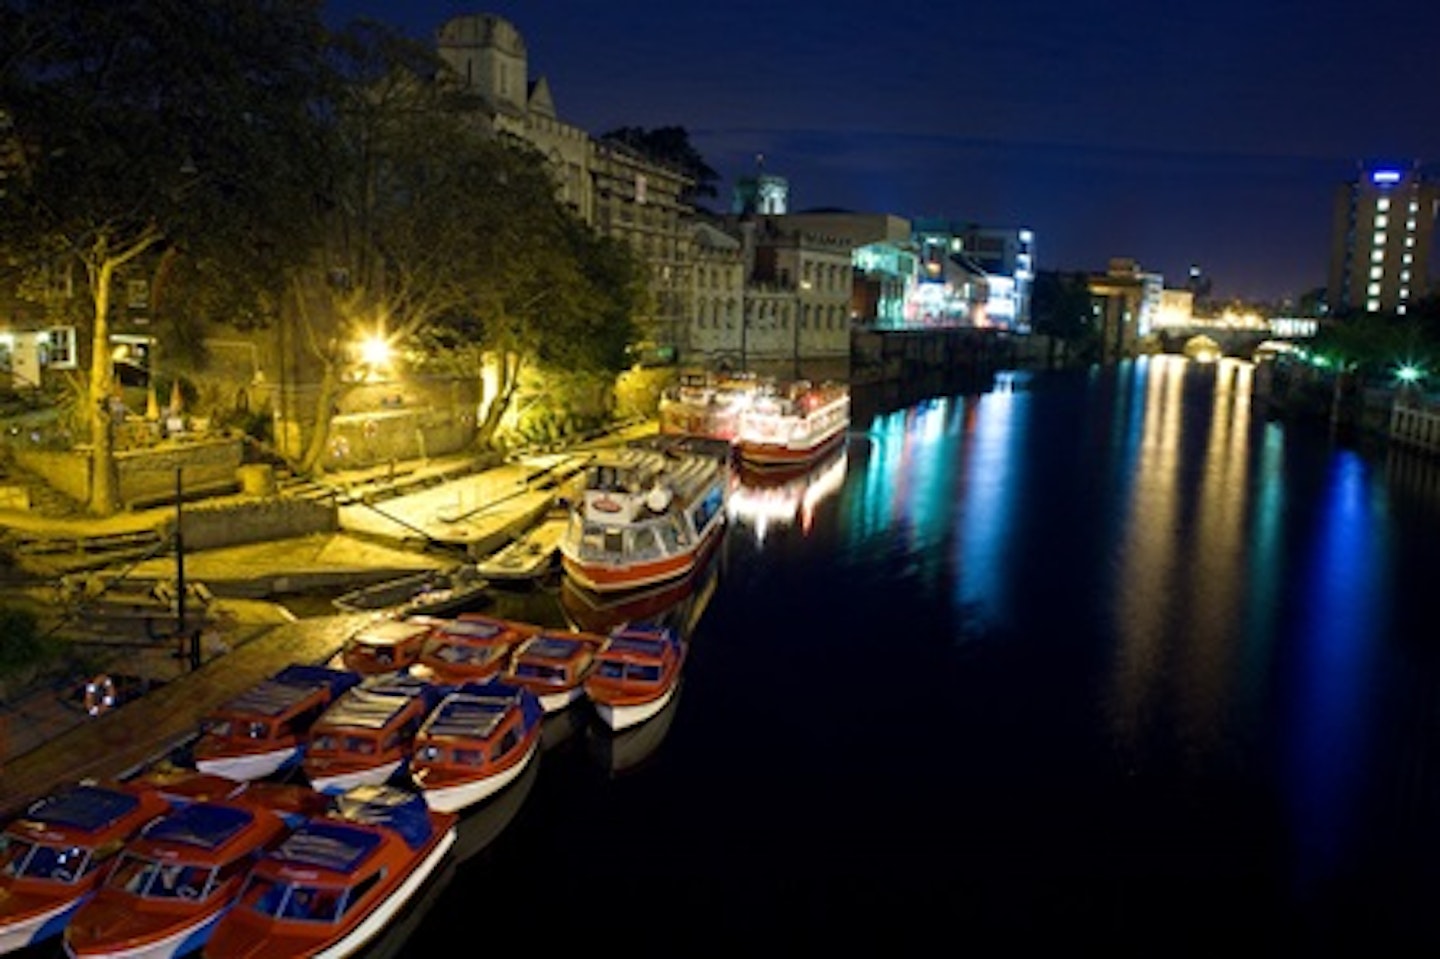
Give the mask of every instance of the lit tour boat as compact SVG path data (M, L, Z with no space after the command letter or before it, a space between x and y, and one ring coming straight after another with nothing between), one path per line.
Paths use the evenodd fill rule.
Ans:
M603 723L612 730L619 731L647 720L662 710L677 689L687 649L674 630L664 627L629 626L612 631L607 645L598 655L584 683L585 692Z
M688 370L680 375L677 382L663 391L658 404L658 428L661 435L685 436L732 441L736 434L739 413L759 387L759 381L753 374L741 373L728 374Z
M538 754L544 710L535 694L521 685L492 681L465 684L446 696L427 719L417 735L410 765L412 779L431 808L453 812L483 801L513 782Z
M743 465L759 469L781 469L807 466L843 443L850 423L850 397L848 387L838 383L812 384L806 381L797 381L780 388L762 391L740 412L735 440L736 452Z
M430 809L416 792L389 786L361 786L338 795L330 812L307 820L255 864L237 902L217 924L203 950L207 959L241 959L351 955L373 940L399 916L438 868L456 841L457 815Z
M728 469L722 460L702 454L629 447L598 452L586 470L583 490L572 507L572 516L560 544L564 572L583 587L600 593L637 589L681 577L700 564L724 532Z
M195 767L202 772L242 781L264 778L299 762L309 727L339 695L359 682L362 676L349 670L299 664L289 666L222 705L202 722L202 734L192 749Z
M125 842L149 822L173 808L159 793L143 787L117 784L78 784L38 800L0 832L0 955L58 936L75 912L92 895Z

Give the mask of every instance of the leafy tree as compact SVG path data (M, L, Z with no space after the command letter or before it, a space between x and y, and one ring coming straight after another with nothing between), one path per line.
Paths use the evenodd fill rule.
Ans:
M1055 363L1057 346L1063 349L1066 358L1084 360L1098 349L1098 332L1095 327L1088 277L1082 272L1037 271L1032 296L1032 318L1035 331L1050 337L1051 363Z
M209 279L235 277L229 287L252 305L266 303L265 264L279 250L305 245L305 237L282 214L314 175L305 145L312 142L324 38L317 0L215 0L194 4L149 0L98 5L84 0L2 0L5 38L0 41L0 101L10 126L4 191L0 193L0 247L13 278L34 280L68 260L87 278L85 303L90 329L88 404L93 461L89 509L104 516L117 508L110 398L116 389L109 344L115 284L123 272L188 258L207 266Z
M683 200L693 206L698 206L701 199L718 197L716 184L720 177L718 172L708 165L690 140L686 127L673 125L648 129L639 127L621 127L601 135L601 139L623 144L639 152L654 162L673 167L689 177L692 183L683 196Z
M344 393L355 385L352 344L365 335L382 335L396 347L411 343L443 349L442 363L478 376L488 368L497 387L479 434L487 440L510 401L527 362L553 363L575 368L612 365L630 336L628 292L638 272L614 245L597 238L558 201L546 164L528 145L484 134L464 100L435 78L442 75L432 53L386 27L358 22L338 38L336 68L345 81L336 102L332 190L321 212L326 236L319 279L315 271L297 275L292 301L321 374L313 431L299 467L319 471L328 445L329 416Z

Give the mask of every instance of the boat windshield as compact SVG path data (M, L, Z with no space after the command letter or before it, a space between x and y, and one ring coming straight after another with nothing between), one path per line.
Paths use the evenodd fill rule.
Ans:
M565 669L562 667L530 662L521 662L516 665L514 672L514 676L547 681L553 683L564 683L567 677Z
M89 870L90 850L82 846L33 843L13 835L0 836L0 875L13 878L20 877L72 883L82 877Z
M332 923L338 920L346 908L347 890L342 888L276 882L263 876L253 875L241 896L241 903L261 914L273 918L321 923Z
M643 682L657 682L662 674L659 665L650 664L628 663L622 661L608 660L600 663L597 668L598 675L602 678Z
M196 900L205 898L211 892L214 867L180 863L166 863L126 852L106 881L106 885L140 897L165 900L174 899Z
M426 654L428 658L445 663L457 665L484 665L500 657L505 650L498 645L436 641L431 644Z

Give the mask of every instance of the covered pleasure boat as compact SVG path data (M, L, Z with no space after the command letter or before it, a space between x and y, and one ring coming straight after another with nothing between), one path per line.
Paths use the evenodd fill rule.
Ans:
M235 906L219 921L204 948L206 959L240 959L351 955L376 938L401 912L437 870L457 838L455 814L431 810L416 792L389 786L360 786L335 797L332 810L307 820L254 866Z
M536 695L522 686L492 681L464 685L446 696L428 718L418 734L410 764L411 777L432 809L453 811L472 806L492 796L517 778L538 753L544 711Z
M585 691L600 718L610 729L618 731L645 721L661 711L673 695L679 683L686 652L685 645L674 631L665 627L632 626L615 630L610 636L608 645L598 656L584 683Z
M505 680L523 687L535 694L545 712L550 713L564 709L584 696L583 684L598 654L608 643L607 637L595 634L546 630L527 640L518 647L504 676Z
M410 676L372 677L348 691L323 713L311 729L302 768L312 788L335 794L360 785L385 783L408 763L415 733L447 689Z
M496 677L504 670L510 653L523 641L541 631L540 626L479 613L464 613L449 619L430 619L430 634L423 644L418 663L411 669L414 673L441 683L457 685L468 682L482 682Z
M79 906L92 895L125 842L151 820L171 810L168 802L152 789L117 783L74 785L37 801L0 831L0 955L52 938L61 932Z
M585 482L559 546L566 575L588 590L604 593L642 588L683 576L701 563L724 532L728 472L723 460L698 453L630 447L598 452L585 472Z
M340 694L359 683L362 676L351 671L319 666L291 665L222 705L202 722L202 734L193 749L194 764L199 771L235 780L246 781L266 777L299 761L309 727Z

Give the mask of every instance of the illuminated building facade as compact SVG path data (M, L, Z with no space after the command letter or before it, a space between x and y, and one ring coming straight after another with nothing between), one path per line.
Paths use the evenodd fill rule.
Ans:
M1431 254L1440 188L1416 166L1366 165L1355 179L1336 188L1326 304L1331 312L1406 313L1411 303L1429 293L1428 264Z
M863 213L841 210L817 210L787 215L784 222L796 229L845 240L851 248L852 284L849 318L852 324L872 328L896 328L904 325L904 311L918 278L919 262L911 238L911 226L909 220L888 214Z
M913 240L919 259L918 281L905 308L906 322L912 325L969 325L1029 332L1035 263L1033 231L1023 228L997 228L942 219L923 218L915 220Z
M1159 274L1143 272L1135 260L1127 258L1114 258L1110 262L1106 273L1090 276L1088 284L1101 334L1102 361L1109 362L1138 355L1141 339L1149 336L1159 317L1164 292L1163 277Z

